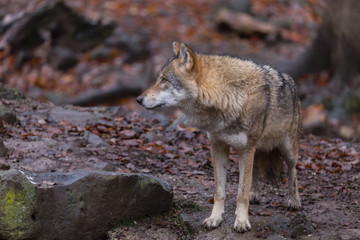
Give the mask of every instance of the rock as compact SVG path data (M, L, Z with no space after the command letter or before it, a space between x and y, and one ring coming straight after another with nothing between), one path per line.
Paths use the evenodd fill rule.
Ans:
M11 167L6 163L2 162L2 159L0 159L0 171L9 170L10 170Z
M106 147L110 145L108 144L103 140L102 139L102 138L97 135L94 134L86 130L85 132L84 130L84 138L91 144L97 147Z
M107 171L116 171L116 167L114 165L104 162L98 162L94 164L93 167L94 168L98 170Z
M9 149L5 147L3 141L2 137L0 137L0 157L4 157L7 156L7 155L9 151ZM1 164L0 170L5 170L9 170L7 169L6 168L5 166L5 169L4 168L5 165ZM10 167L9 168L10 170Z
M18 171L11 170L9 171L0 171L0 223L0 239L24 239L31 238L39 228L34 218L36 211L37 194L36 193L36 186L30 182L31 181Z
M61 47L53 47L48 53L47 60L48 62L53 68L64 71L73 67L77 64L78 60L77 56L74 52L69 49Z
M183 226L185 226L188 232L192 234L194 234L196 232L196 228L194 228L193 223L193 219L188 216L190 215L183 213L181 213L179 217L180 217L180 220Z
M25 99L24 95L18 91L14 89L10 88L9 88L2 83L0 83L0 97L1 99L14 100L18 100Z
M314 227L306 218L305 214L301 213L299 213L291 219L289 224L288 226L288 230L286 230L290 233L291 237L295 238L300 236L303 235L308 235L316 231Z
M67 121L73 124L74 125L84 127L89 123L93 123L105 116L101 114L96 114L86 111L78 111L74 109L67 109L60 107L54 107L50 112L48 117L49 121L59 122L62 121Z
M143 135L143 137L147 142L152 142L160 139L160 138L155 132L151 131L146 133Z
M153 126L158 126L165 127L169 125L170 123L169 119L164 115L160 113L154 111L144 110L139 113L140 118L141 117L147 119L151 119L152 121Z
M43 172L49 169L54 172L57 168L57 164L59 164L54 160L44 157L41 157L35 160L34 162L34 159L24 159L21 163L21 165L22 169L30 171L39 172Z
M43 240L104 239L108 230L114 225L126 220L139 218L151 214L170 210L173 195L172 187L162 180L144 174L124 174L111 172L91 171L80 171L67 174L61 173L47 173L37 174L14 170L0 172L0 239L36 239Z
M113 57L111 48L103 46L99 46L101 47L96 48L92 51L90 52L89 56L90 60L100 61L104 61L111 60L112 56Z
M291 219L282 215L275 215L275 216L271 218L269 225L270 230L275 233L284 233L284 232L295 238L304 235L308 235L316 231L315 230L315 229L312 225L306 218L306 217L303 213L299 213ZM278 235L274 235L274 239L284 239L282 238L277 238Z
M279 233L281 231L286 231L288 227L288 225L290 221L290 219L282 215L274 215L276 216L272 217L269 226L270 230L276 233Z
M45 99L57 105L58 105L67 101L68 97L63 94L53 91L49 91L45 93Z
M2 119L3 120L7 123L11 125L13 125L17 122L17 118L15 114L9 109L5 106L4 105L0 105L0 115Z

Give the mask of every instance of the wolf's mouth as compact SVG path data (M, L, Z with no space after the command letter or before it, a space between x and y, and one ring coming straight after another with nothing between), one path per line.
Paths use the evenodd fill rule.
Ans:
M151 107L145 107L148 109L153 109L164 106L165 104L166 103L162 103Z

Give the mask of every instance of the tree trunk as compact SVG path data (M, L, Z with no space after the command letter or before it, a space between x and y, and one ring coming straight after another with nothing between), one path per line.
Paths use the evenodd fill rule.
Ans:
M327 2L328 5L324 15L323 22L318 31L318 34L312 45L307 49L303 55L286 69L283 69L295 78L299 77L305 73L310 73L326 69L330 67L335 71L329 87L337 89L348 82L351 77L358 69L360 61L360 29L357 24L360 22L360 0L332 0Z

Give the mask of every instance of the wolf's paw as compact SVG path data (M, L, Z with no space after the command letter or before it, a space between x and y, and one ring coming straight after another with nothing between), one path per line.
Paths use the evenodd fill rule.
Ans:
M253 204L259 204L260 202L260 198L258 192L250 192L250 203Z
M287 202L287 205L288 209L293 210L300 210L301 208L301 203L299 198L289 198Z
M241 221L236 219L235 221L234 228L235 231L241 233L245 233L243 232L249 231L251 230L251 226L248 219L245 221Z
M213 217L209 216L211 217L205 219L203 223L203 226L208 229L215 228L216 228L220 225L223 220L222 217Z

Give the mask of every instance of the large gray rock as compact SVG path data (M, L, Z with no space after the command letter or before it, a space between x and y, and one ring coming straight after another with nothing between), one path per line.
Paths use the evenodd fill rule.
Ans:
M0 239L31 239L48 240L55 239L60 240L85 239L105 239L106 233L114 224L118 224L125 220L134 219L155 213L166 211L170 209L173 195L171 186L162 180L144 174L124 174L111 172L89 171L80 171L67 174L61 173L45 173L37 174L14 170L0 172Z
M64 120L73 124L74 125L84 127L88 124L90 123L94 123L100 119L104 117L104 115L99 113L94 114L96 113L85 111L81 111L81 109L68 109L60 107L54 107L49 113L48 117L49 121L60 123L63 119Z

